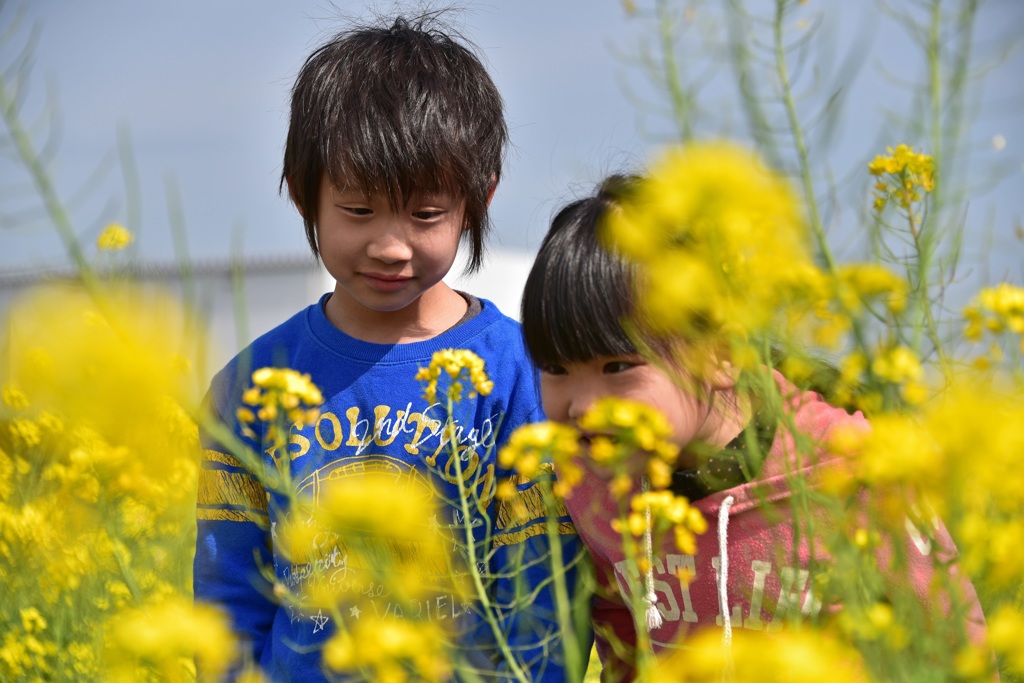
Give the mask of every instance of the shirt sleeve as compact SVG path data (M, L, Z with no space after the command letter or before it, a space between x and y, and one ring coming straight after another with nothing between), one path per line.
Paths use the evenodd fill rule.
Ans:
M260 662L278 606L273 597L273 587L264 570L273 567L272 545L267 492L256 475L229 448L211 435L210 425L222 425L233 431L239 442L252 452L258 452L232 428L233 420L223 418L213 398L215 389L211 389L204 403L201 431L202 454L197 495L197 535L193 574L194 600L216 605L229 612L236 634L249 650L241 655L256 663Z

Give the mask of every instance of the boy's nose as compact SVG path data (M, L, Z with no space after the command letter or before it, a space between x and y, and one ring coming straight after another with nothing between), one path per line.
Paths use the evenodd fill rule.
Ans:
M412 249L403 232L395 227L389 227L376 234L367 247L367 254L370 258L387 263L392 263L410 260L412 256Z

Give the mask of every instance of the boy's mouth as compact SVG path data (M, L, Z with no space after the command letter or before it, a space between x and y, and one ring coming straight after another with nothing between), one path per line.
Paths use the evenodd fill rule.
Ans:
M380 291L389 292L398 290L405 286L412 278L408 276L394 275L382 273L362 273L363 278L369 283L371 287Z

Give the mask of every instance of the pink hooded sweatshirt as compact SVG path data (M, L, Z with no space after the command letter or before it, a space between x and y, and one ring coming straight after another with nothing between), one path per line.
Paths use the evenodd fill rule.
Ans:
M794 552L790 476L802 473L812 483L825 467L841 466L841 461L819 450L817 457L803 456L802 461L817 460L800 468L793 436L780 423L758 476L751 482L702 497L693 503L707 519L708 530L697 537L696 555L686 554L675 547L671 532L652 552L653 584L663 624L649 631L655 652L674 646L698 630L718 627L725 638L736 628L770 632L781 629L785 621L817 615L823 607L810 586L811 549L804 533ZM633 669L607 636L609 629L617 641L632 650L636 641L627 573L636 577L632 584L643 587L644 579L624 556L621 535L610 527L619 507L606 482L584 464L584 478L566 498L567 508L595 564L598 587L591 606L598 652L603 663L603 681L633 680ZM826 403L817 393L800 391L775 372L796 430L819 444L840 424L868 428L862 414L851 415ZM933 565L929 543L909 526L907 536L910 579L921 596L926 595ZM985 627L976 595L970 583L965 581L963 598L975 606L972 610L972 634ZM952 553L955 545L940 524L934 538ZM879 565L888 568L890 552L879 550ZM826 561L820 542L814 549L814 562ZM818 528L829 522L815 512ZM682 572L691 577L688 584L677 578Z

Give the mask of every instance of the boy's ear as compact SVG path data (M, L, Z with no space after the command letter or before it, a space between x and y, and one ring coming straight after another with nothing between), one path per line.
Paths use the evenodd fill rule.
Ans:
M293 183L291 176L286 176L286 182L288 189L289 197L301 217L306 218L302 207L300 203L297 199L296 194L294 190Z

